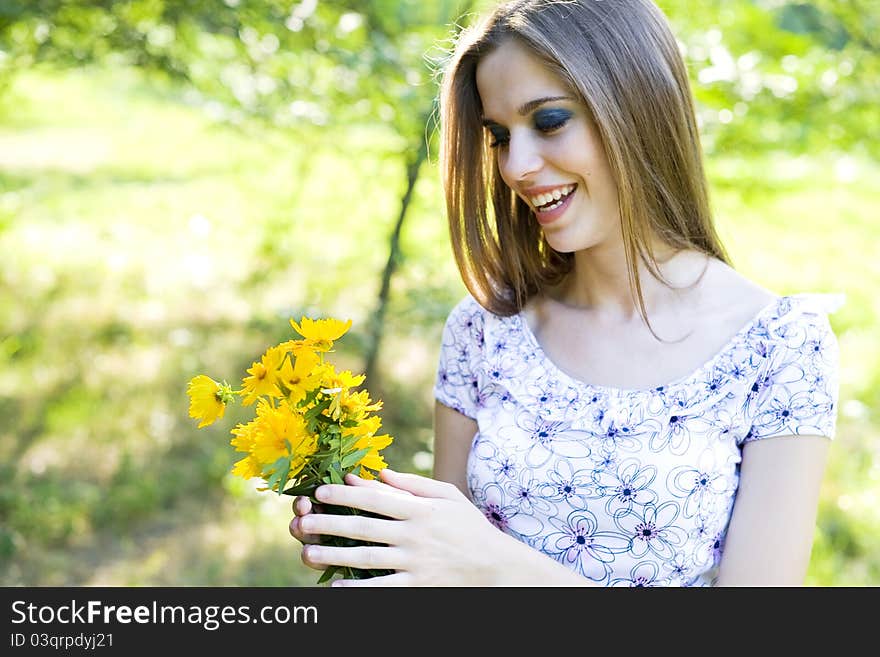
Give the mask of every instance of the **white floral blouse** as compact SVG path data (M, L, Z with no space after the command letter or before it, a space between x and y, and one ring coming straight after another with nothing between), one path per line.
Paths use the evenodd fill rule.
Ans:
M597 583L612 586L711 586L715 581L738 485L742 449L745 442L792 434L834 436L838 393L838 344L827 317L843 301L840 295L803 294L777 297L736 334L717 354L688 376L652 389L630 390L592 385L569 376L547 358L521 313L504 319L487 311L468 295L451 311L444 327L434 394L438 401L476 420L478 426L468 458L467 479L473 501L495 526Z

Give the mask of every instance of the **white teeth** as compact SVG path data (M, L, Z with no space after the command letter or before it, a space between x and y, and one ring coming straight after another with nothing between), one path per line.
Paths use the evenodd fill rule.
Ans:
M559 201L559 199L571 193L575 186L576 185L566 185L556 189L549 193L543 193L529 198L532 204L536 209L554 201ZM543 211L551 210L560 205L560 203L554 203L553 205L547 208L542 208Z

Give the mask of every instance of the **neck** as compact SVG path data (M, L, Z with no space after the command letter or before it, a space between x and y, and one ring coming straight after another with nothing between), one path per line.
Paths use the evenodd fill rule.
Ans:
M574 269L561 284L548 290L546 296L554 302L572 309L587 311L602 319L612 322L624 323L641 320L637 295L630 285L628 269L622 243L602 249L589 249L575 253ZM666 280L676 287L686 287L695 285L708 263L706 256L692 251L676 251L665 245L656 245L654 250L658 270ZM654 277L640 258L636 264L646 311L649 315L666 310L674 310L687 290L670 289L664 282Z

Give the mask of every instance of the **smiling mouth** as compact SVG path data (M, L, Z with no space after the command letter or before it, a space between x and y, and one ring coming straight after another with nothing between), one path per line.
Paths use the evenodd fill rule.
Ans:
M562 205L577 189L577 185L574 185L564 193L557 197L555 196L541 205L535 205L535 212L546 212L551 211Z

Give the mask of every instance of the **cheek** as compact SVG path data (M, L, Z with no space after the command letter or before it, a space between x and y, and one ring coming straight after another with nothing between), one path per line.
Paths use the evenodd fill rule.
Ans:
M495 165L499 174L500 178L510 190L516 190L515 181L511 179L505 174L504 161L505 154L499 151L494 158Z

